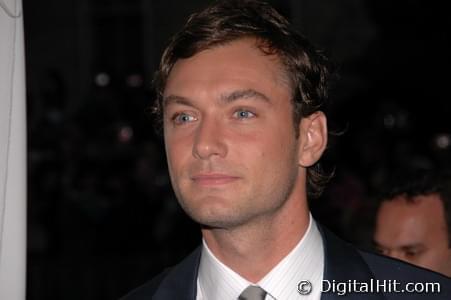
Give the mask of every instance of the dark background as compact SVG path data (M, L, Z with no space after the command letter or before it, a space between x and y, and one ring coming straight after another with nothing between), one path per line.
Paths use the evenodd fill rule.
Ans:
M114 299L147 280L167 266L172 265L193 249L200 241L199 229L180 210L169 185L162 141L154 132L151 118L145 112L152 101L151 78L167 40L183 23L190 13L204 6L210 1L90 0L57 0L41 1L23 0L26 44L28 127L28 267L27 300L82 299L91 300ZM449 75L450 61L450 23L445 1L296 0L270 1L314 42L324 48L339 65L341 77L332 94L333 102L330 112L330 127L336 131L345 131L341 136L332 136L325 162L326 168L336 167L336 175L323 196L310 204L316 218L344 238L365 248L369 247L374 196L394 169L401 167L450 167Z

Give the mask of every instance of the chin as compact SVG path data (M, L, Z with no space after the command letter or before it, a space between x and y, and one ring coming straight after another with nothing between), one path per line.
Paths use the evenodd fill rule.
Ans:
M229 229L234 228L243 224L245 222L243 222L239 220L227 218L214 218L216 219L210 218L204 218L202 219L196 220L201 226L202 228L207 229Z
M185 211L190 217L192 219L203 227L206 228L221 228L225 229L235 227L241 224L245 223L245 219L242 215L238 214L236 210L224 208L225 207L211 206L207 207L203 207L193 208L187 207L183 207Z
M182 208L189 217L202 226L214 228L230 228L245 223L249 218L249 213L245 212L246 208L241 205L246 200L235 197L228 197L224 195L214 195L210 194L205 196L200 196L197 193L196 197L189 197L179 198L179 202Z

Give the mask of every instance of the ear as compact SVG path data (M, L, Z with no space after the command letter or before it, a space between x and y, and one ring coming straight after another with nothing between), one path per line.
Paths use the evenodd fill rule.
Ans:
M299 165L306 168L311 166L319 160L323 153L327 145L328 134L327 133L327 119L324 113L320 111L318 111L310 115L301 119L299 126L299 144L298 161Z

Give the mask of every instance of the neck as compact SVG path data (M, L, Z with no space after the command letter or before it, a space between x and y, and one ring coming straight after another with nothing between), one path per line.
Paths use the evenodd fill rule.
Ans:
M306 199L306 195L301 199L289 199L281 209L270 216L262 216L262 217L235 228L222 229L214 228L202 228L202 234L209 248L212 252L219 260L248 281L255 283L259 281L268 273L294 248L304 235L309 225L309 212Z

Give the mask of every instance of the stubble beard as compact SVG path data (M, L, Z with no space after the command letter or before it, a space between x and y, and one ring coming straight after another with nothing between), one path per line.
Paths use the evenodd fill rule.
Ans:
M278 212L284 205L293 193L295 184L298 177L298 169L295 165L286 176L286 179L279 180L277 185L272 189L260 193L260 195L254 195L252 191L248 191L245 196L239 195L234 199L224 199L218 200L207 196L203 199L195 199L196 195L192 194L184 197L181 191L175 191L178 201L182 208L188 216L204 228L211 229L220 229L231 230L235 228L241 227L252 222L265 217L270 217ZM217 201L225 203L224 205L209 205L209 200L211 204Z

